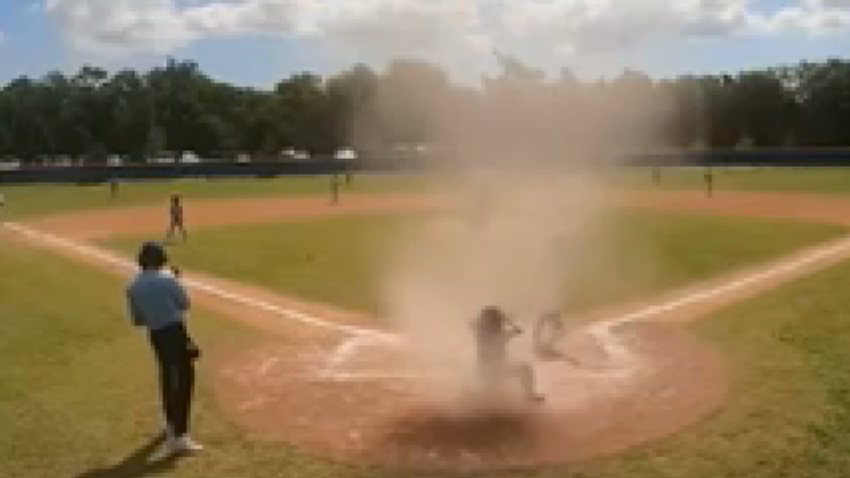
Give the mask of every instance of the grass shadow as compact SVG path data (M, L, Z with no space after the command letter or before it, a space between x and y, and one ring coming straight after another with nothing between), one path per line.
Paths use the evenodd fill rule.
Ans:
M153 456L158 447L165 442L165 434L160 434L125 458L119 463L111 467L95 469L76 476L76 478L140 478L157 474L171 470L179 459L179 456L172 454L153 460Z

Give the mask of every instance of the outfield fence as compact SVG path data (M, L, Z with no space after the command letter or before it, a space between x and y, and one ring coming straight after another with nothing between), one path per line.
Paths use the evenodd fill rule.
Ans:
M385 158L380 160L360 160L355 163L339 160L271 161L255 161L243 163L202 161L195 164L151 164L114 166L100 165L76 166L25 166L0 170L0 184L56 183L75 184L98 184L113 181L128 181L161 180L191 178L270 178L282 176L312 176L342 174L348 172L416 172L427 168L428 158L419 158L415 160ZM827 150L740 150L697 152L676 152L641 154L633 155L627 164L631 166L654 167L698 166L703 167L850 167L850 150L831 149Z

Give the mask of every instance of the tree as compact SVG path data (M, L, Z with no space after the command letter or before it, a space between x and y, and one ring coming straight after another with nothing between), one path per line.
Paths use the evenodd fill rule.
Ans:
M704 91L702 82L694 77L683 77L673 81L662 83L659 87L663 95L670 99L672 105L663 124L663 130L666 134L664 144L683 149L691 148L701 143L706 144L707 117Z
M167 149L178 154L205 148L198 136L201 129L199 122L204 110L199 98L199 89L210 80L201 73L197 64L190 61L177 61L169 58L165 68L156 68L147 74L146 81L151 91L156 124L163 128Z
M371 150L376 148L376 127L377 117L374 105L379 85L379 76L366 65L357 65L351 69L329 78L326 86L328 106L328 114L330 118L330 133L332 137L332 142L339 146L355 146L359 149Z
M114 75L101 89L101 95L108 111L110 122L107 135L99 141L106 145L111 153L122 155L135 162L141 161L145 157L150 139L156 126L154 115L152 93L148 88L143 77L133 70L123 70Z
M831 60L822 64L800 64L799 79L799 97L801 101L801 113L800 135L804 144L814 146L846 146L850 140L850 133L845 126L850 120L850 63L839 60Z
M736 92L736 80L727 74L719 77L707 77L701 81L704 93L705 111L707 115L707 142L710 147L723 149L736 147L742 137L741 117Z
M761 149L789 145L836 147L850 145L850 61L839 59L723 75L693 76L657 81L633 69L611 80L584 82L565 67L558 78L547 79L542 71L514 57L495 52L501 71L495 78L484 78L479 88L454 84L439 66L416 60L395 59L381 74L362 64L327 78L303 72L280 81L273 90L242 88L212 80L194 62L171 59L146 73L128 69L111 74L103 69L87 65L71 76L51 71L38 80L22 76L0 89L0 155L11 154L29 163L43 157L70 156L103 160L112 153L138 161L159 151L193 151L203 156L233 156L239 152L274 155L291 147L323 155L351 145L371 155L384 154L402 145L430 144L444 156L545 158L556 162L575 150L595 159L606 156L605 148L627 151L652 149L658 146L732 148L745 142Z
M325 152L329 139L325 119L326 105L323 82L322 78L311 73L298 73L278 83L275 88L274 104L274 115L278 122L278 136L279 144L282 148L289 147L306 150L312 153Z
M752 141L752 145L756 147L767 147L781 145L786 139L792 123L790 115L793 100L780 79L769 71L744 72L738 77L735 95L733 100L739 109L742 133Z
M25 162L34 162L40 155L54 150L54 143L48 122L51 113L45 110L46 98L45 91L43 87L27 77L21 77L10 82L5 91L8 96L8 111L11 119L9 131L15 140L16 154Z
M14 144L11 133L9 131L8 126L3 123L0 123L0 159L1 159L9 155L13 154L14 150Z

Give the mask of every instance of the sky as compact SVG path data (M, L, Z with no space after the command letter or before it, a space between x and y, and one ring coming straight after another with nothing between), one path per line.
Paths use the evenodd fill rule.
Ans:
M85 63L104 66L112 70L127 67L146 68L163 63L168 56L197 61L212 77L242 85L268 87L292 73L307 70L325 74L339 71L355 63L366 63L380 69L393 58L417 58L439 63L459 81L474 80L495 70L494 49L512 55L555 76L565 66L583 78L610 77L627 68L642 70L657 78L687 73L714 73L836 57L850 51L850 0L0 0L0 83L22 75L39 76L51 70L72 71Z

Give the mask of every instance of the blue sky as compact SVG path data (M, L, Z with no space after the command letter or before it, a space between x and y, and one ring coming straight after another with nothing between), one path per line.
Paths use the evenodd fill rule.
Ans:
M583 77L614 74L626 67L637 68L656 76L736 70L840 56L850 51L850 0L289 0L46 0L0 0L0 83L21 75L39 76L52 69L70 71L87 62L115 69L128 66L144 68L162 62L167 55L195 60L216 78L246 85L268 86L295 71L333 72L359 60L379 67L389 59L401 56L421 57L442 63L459 78L473 78L493 68L490 52L495 48L512 53L552 72L568 65Z

